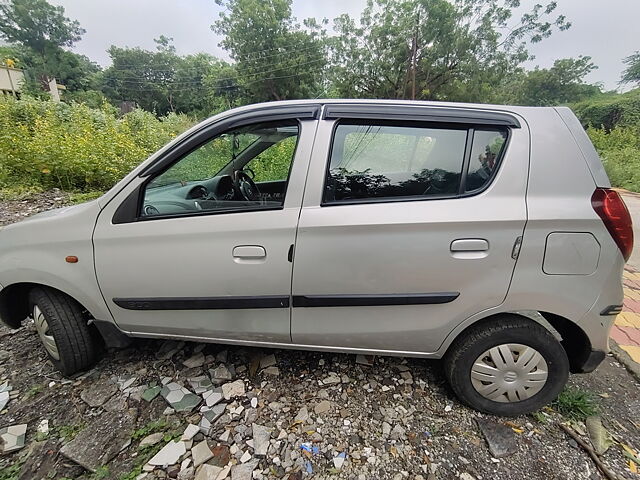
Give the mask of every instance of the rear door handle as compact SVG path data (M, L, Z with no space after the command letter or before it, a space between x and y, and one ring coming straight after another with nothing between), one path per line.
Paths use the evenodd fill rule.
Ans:
M233 255L234 259L247 260L255 260L264 259L266 256L266 251L264 247L256 245L244 245L240 246L236 246L233 250Z
M489 242L484 239L476 239L471 238L467 239L457 239L452 242L450 247L451 252L480 252L489 250Z

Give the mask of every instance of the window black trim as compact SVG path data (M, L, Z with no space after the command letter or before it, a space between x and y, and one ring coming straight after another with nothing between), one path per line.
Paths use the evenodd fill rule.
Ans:
M322 119L361 119L380 120L423 121L469 124L491 126L499 126L515 128L522 128L519 120L514 116L506 112L488 111L464 108L410 105L364 104L330 104L325 106Z
M439 292L435 293L413 294L396 294L378 295L374 294L348 295L297 295L293 296L292 307L342 307L365 306L391 306L414 305L437 304L450 303L459 297L460 292Z
M179 159L202 145L215 136L231 129L246 125L286 120L318 119L321 107L319 103L308 105L283 106L275 107L266 107L262 109L254 109L224 118L212 124L206 125L194 132L153 163L147 166L138 176L143 177L152 175L165 169Z
M500 169L509 146L512 134L511 129L497 126L492 128L487 126L477 128L473 125L453 124L449 123L428 121L420 122L413 120L406 121L355 119L349 119L335 122L332 128L331 139L325 166L325 170L320 205L322 207L328 207L344 205L356 205L365 204L425 201L465 198L480 194L491 186ZM431 128L467 130L467 134L459 189L457 194L452 194L425 196L379 197L348 200L337 200L329 201L325 200L325 196L330 170L331 161L337 129L339 125L365 125ZM470 191L461 190L466 187L466 177L472 151L474 135L476 131L493 131L495 130L504 131L506 135L505 142L499 156L496 161L496 167L482 188Z
M145 311L154 310L211 310L234 309L256 309L279 308L289 308L290 302L290 297L288 296L241 296L219 297L161 297L139 298L113 298L113 302L121 308L129 310L141 310Z
M200 136L194 140L193 147L185 151L181 155L173 156L171 162L164 165L162 169L147 175L139 174L140 177L146 178L118 207L112 219L112 224L134 223L140 221L145 221L174 218L179 218L229 213L259 211L283 210L294 160L299 146L302 128L300 118L314 118L301 116L287 117L265 121L263 117L251 116L249 121L221 129L209 129ZM283 121L297 122L298 130L295 147L285 186L285 193L282 199L282 205L263 207L257 206L249 208L229 208L188 212L163 215L145 216L139 215L144 205L144 193L148 184L156 177L170 168L192 152L199 148L215 137L240 126ZM309 112L317 117L319 112L319 106L317 111Z

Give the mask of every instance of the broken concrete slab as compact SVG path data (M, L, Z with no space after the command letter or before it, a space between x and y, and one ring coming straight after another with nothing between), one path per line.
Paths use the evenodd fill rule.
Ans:
M198 426L193 424L189 424L185 429L183 434L181 438L182 441L187 441L192 440L195 435L199 432L199 428Z
M234 397L243 396L245 395L245 386L243 380L238 380L222 385L222 391L224 398L228 400Z
M203 366L205 362L205 357L203 353L199 352L186 359L182 362L183 364L186 368L195 368Z
M185 345L185 342L178 342L169 340L164 342L156 354L156 358L160 360L167 360L173 357L177 353L183 349Z
M262 371L263 374L268 375L275 376L279 376L280 372L278 367L276 366L271 366L269 367L268 367L263 370Z
M150 402L154 400L160 393L163 387L159 386L151 386L143 391L141 398L147 402Z
M142 448L155 445L161 442L164 437L164 433L162 432L158 432L149 435L143 438L139 445L139 448Z
M255 459L243 464L233 466L231 469L231 480L252 480L253 476L253 472L256 468L258 464L259 460Z
M208 410L202 412L202 417L199 424L200 431L205 435L209 435L211 430L212 425L222 416L226 408L226 404L219 404Z
M232 380L233 377L231 372L228 367L224 364L220 364L216 369L209 370L211 377L217 384L221 383L225 381Z
M201 397L192 393L188 390L175 382L165 384L161 391L161 395L174 410L178 412L189 412L196 408L202 401Z
M149 460L148 464L154 466L167 466L176 464L179 460L186 452L186 446L184 442L178 441L171 441L160 450L153 458Z
M221 387L216 389L208 391L203 393L202 396L207 406L211 407L219 403L224 398Z
M511 428L505 425L486 419L475 419L487 442L490 451L493 457L498 458L509 456L517 452L518 448L515 434Z
M364 355L360 354L356 356L356 363L362 365L367 366L371 366L374 364L375 360L375 356L369 355Z
M191 450L193 461L196 468L213 458L213 454L210 448L206 439L205 439L194 446Z
M124 391L131 387L135 382L137 378L136 376L132 375L125 375L116 378L115 382L120 390Z
M118 385L108 382L99 382L101 383L96 383L88 387L81 391L80 396L83 401L93 408L99 407L105 404L118 390ZM135 381L135 377L133 377L133 381Z
M223 470L223 468L216 466L207 464L203 464L197 471L194 480L217 480L220 474ZM223 476L219 478L224 478Z
M261 358L260 363L260 369L264 369L272 366L276 366L277 362L276 358L274 354L270 354L265 356Z
M270 431L267 427L253 423L252 426L253 441L253 445L255 456L260 457L266 456L270 443L270 439L271 435Z
M317 415L322 414L328 412L331 408L331 402L327 400L324 400L315 405L314 410L314 411Z
M8 403L10 399L10 392L8 391L2 391L4 392L0 392L0 411L4 410Z
M5 454L19 450L24 447L25 443L27 429L28 425L26 424L21 424L19 425L10 426L0 429L0 453Z
M117 411L105 413L88 424L73 440L62 447L60 453L93 473L100 467L107 464L111 460L120 452L122 446L130 439L135 427L135 417L131 411Z
M193 377L188 379L189 383L196 394L201 394L211 389L214 386L208 376L199 376L197 377Z

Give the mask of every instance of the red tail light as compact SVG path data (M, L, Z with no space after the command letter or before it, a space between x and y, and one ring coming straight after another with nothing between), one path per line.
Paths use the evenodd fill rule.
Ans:
M597 188L594 192L591 199L592 206L597 214L599 215L607 229L618 246L625 260L628 260L631 255L633 247L633 236L632 219L624 202L618 193L614 190L606 188Z

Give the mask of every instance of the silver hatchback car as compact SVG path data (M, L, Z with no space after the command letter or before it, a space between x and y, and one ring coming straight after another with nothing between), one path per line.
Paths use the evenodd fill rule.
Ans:
M621 198L611 187L600 160L577 119L569 109L372 100L306 100L252 105L224 112L196 126L153 155L97 201L41 214L0 231L0 318L13 328L31 316L51 360L66 375L92 366L101 345L124 346L131 337L164 338L272 347L444 359L445 375L462 402L484 412L511 416L532 411L555 399L571 372L591 372L607 353L609 330L623 302L621 274L633 244L631 219Z

